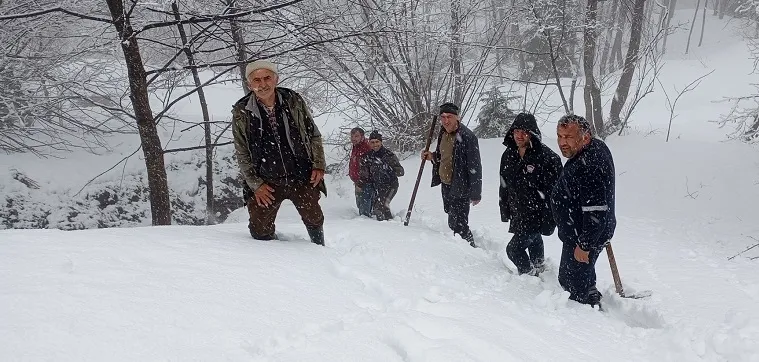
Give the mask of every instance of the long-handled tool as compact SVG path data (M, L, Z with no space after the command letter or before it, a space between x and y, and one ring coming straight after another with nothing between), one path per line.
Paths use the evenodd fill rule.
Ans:
M621 280L612 248L610 241L605 247L609 261L611 270L615 285L616 291L621 297L628 298L636 299L645 298L651 296L652 292L650 290L642 291L635 293L625 293Z
M413 208L418 189L421 179L423 175L423 171L426 163L426 159L422 159L418 174L409 205L405 219L404 226L408 226ZM425 152L429 151L429 150L436 125L438 116L434 116L428 134L424 151Z

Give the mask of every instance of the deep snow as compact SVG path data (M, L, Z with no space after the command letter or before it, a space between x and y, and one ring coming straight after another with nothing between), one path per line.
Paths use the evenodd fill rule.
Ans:
M605 314L570 301L555 281L560 242L553 236L546 239L546 254L552 267L542 278L512 275L513 266L504 255L507 225L497 219L497 172L485 172L484 201L472 210L471 224L482 249L473 249L447 230L438 189L430 189L428 167L410 226L404 227L401 221L380 222L356 216L347 181L330 181L332 195L322 201L326 216L326 249L311 244L293 206L285 202L276 226L290 241L264 242L252 240L246 230L244 209L235 212L229 224L207 227L154 227L66 232L51 230L0 231L0 320L0 356L5 360L165 360L388 361L629 360L709 360L756 361L759 357L759 311L759 282L755 262L742 257L726 261L751 241L745 235L758 235L751 207L759 197L759 188L748 180L759 180L757 172L729 155L750 149L746 146L672 142L629 136L610 141L618 166L619 226L613 243L624 285L631 290L651 289L655 294L647 300L622 300L613 294L613 284L605 256L598 262L599 288L605 293L611 311ZM743 172L733 183L713 183L694 198L685 196L685 174L695 186L727 172ZM483 164L496 163L502 148L497 139L482 141ZM398 214L403 214L414 181L406 176L392 208ZM417 160L403 162L409 174L416 174ZM715 167L703 168L707 154ZM556 149L554 139L546 137L546 142Z
M663 134L669 120L661 92L650 95L635 114L629 135L608 139L617 166L617 230L613 244L623 283L628 290L653 290L653 296L640 301L616 298L605 253L597 263L598 283L610 310L606 314L569 301L555 280L560 245L555 236L546 238L546 253L551 267L542 279L511 274L514 267L505 257L508 225L500 222L497 203L498 163L503 147L498 139L481 141L484 170L483 202L472 209L471 224L481 249L473 249L448 231L438 189L429 189L429 166L426 170L410 226L404 227L400 219L382 223L356 216L351 183L344 178L328 178L330 196L322 201L326 216L326 247L312 246L292 204L284 203L276 226L290 241L254 242L247 233L245 209L234 212L226 224L208 227L149 227L66 232L55 230L0 230L0 361L230 360L235 361L631 361L759 361L759 291L758 250L727 260L758 241L759 231L755 209L759 199L759 154L756 147L725 141L725 132L712 123L729 107L714 100L751 91L746 46L729 31L707 31L704 46L683 57L678 49L683 33L673 35L661 83L681 87L707 71L718 69L696 90L681 99L671 141L665 144ZM126 141L112 154L97 156L74 153L65 159L39 160L24 155L0 156L0 173L15 167L41 183L43 191L63 196L75 192L90 178L134 150L134 139ZM415 158L403 162L407 172L392 208L397 215L405 213L419 163ZM212 109L215 119L228 117L229 102L239 90L213 93ZM556 150L551 121L559 117L540 115L546 143ZM175 186L197 176L175 172L169 177ZM184 136L170 146L191 145L197 140ZM125 170L143 170L139 159L132 159ZM708 29L718 29L726 25L709 17ZM119 181L121 166L104 179ZM192 117L192 103L178 115Z

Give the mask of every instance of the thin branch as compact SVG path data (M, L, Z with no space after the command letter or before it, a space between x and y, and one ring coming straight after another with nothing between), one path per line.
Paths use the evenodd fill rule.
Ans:
M307 48L354 37L359 37L371 34L375 32L363 32L361 33L349 34L327 39L318 40L305 44L301 45L275 53L264 55L258 54L243 61L213 63L191 66L190 65L179 67L170 67L151 70L146 72L146 75L148 75L173 71L199 69L206 69L210 68L238 66L241 64L246 64L257 59L272 58Z
M730 260L731 260L744 253L754 248L759 247L759 239L756 238L751 236L747 236L757 242L758 243L754 245L735 255L727 259ZM759 258L759 257L753 257L749 259L752 260Z
M199 24L207 22L216 22L222 20L228 20L255 14L260 14L291 6L304 0L291 0L291 1L269 7L241 12L219 15L204 15L194 16L188 19L160 22L149 24L134 32L132 36L137 36L138 34L148 30L164 27L170 27L187 24Z
M684 94L697 88L701 81L706 77L713 73L716 70L713 70L697 78L686 86L682 91L678 92L677 96L672 103L670 102L665 90L665 96L670 109L670 118L666 138L666 142L668 142L670 135L671 130L672 122L675 117L674 113L676 105L679 100ZM661 82L659 81L659 82L661 86Z
M219 143L208 145L199 146L191 147L180 148L164 150L163 153L171 153L187 151L202 149L205 149L210 146L215 148L216 147L228 145L234 143L231 141L229 142Z
M103 175L117 167L121 163L126 161L137 153L142 147L142 145L140 145L136 150L129 155L123 158L118 162L108 169L102 172L91 179L78 191L72 196L76 196L80 193L90 184L98 178Z
M6 15L0 15L0 21L5 20L12 20L17 19L30 18L39 16L51 13L59 12L84 19L89 20L106 23L109 24L113 24L113 20L109 19L96 17L67 10L60 7L47 9L20 14Z

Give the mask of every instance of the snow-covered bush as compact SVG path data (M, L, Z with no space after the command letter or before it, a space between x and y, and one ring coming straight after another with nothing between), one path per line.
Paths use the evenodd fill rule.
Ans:
M498 88L494 87L485 93L483 97L480 101L484 103L482 108L478 115L478 125L473 131L478 138L496 138L503 137L513 121L516 115L508 106L508 101L514 97L508 97L501 92Z
M8 177L0 181L0 229L19 228L53 228L67 230L151 225L151 220L146 173L142 171L110 179L96 180L76 196L76 190L61 190L42 187L38 189L31 188L13 177ZM167 167L174 224L189 225L203 225L206 219L206 188L204 155L199 151L180 161L167 162ZM242 206L242 181L239 177L237 165L232 156L231 150L219 150L214 164L214 214L220 223L234 210Z

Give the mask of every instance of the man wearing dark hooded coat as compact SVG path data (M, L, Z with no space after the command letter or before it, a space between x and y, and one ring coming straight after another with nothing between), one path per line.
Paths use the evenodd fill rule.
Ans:
M541 134L534 116L528 113L519 113L513 122L504 139L505 150L502 155L500 169L499 205L502 222L509 222L509 232L514 234L506 249L508 257L516 266L519 274L528 274L536 276L544 270L544 246L542 235L548 236L554 232L556 225L551 211L549 198L562 169L561 158L541 141Z

